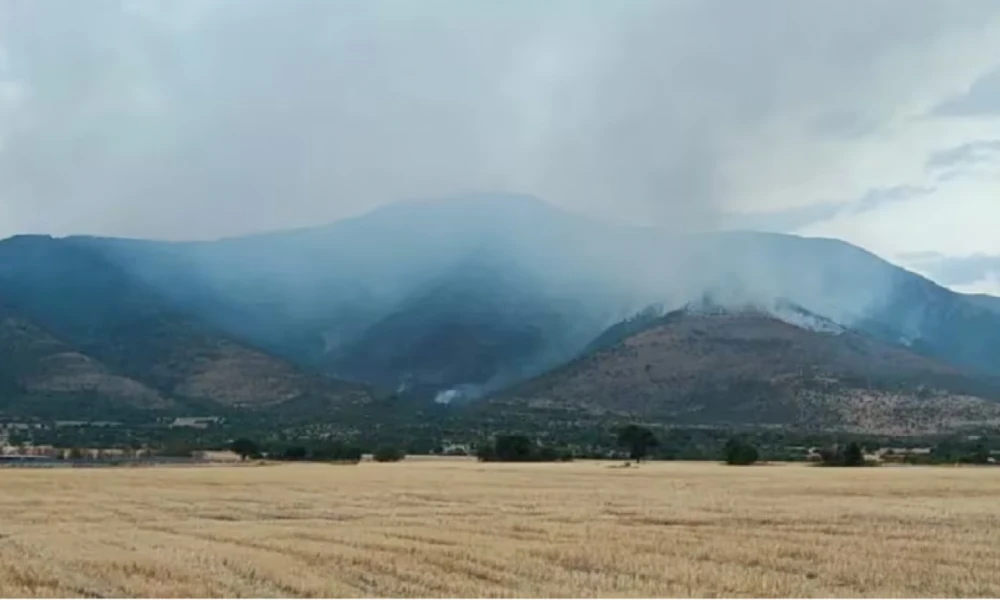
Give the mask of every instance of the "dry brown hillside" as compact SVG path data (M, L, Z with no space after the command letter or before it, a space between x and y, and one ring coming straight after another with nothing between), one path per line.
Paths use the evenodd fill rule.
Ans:
M611 413L672 423L782 425L884 432L911 433L953 429L971 423L1000 422L1000 409L995 382L969 375L951 366L853 332L825 333L798 327L763 313L752 311L716 314L681 311L659 319L640 331L517 388L490 402L493 407L548 410L569 409L582 413Z
M11 308L0 305L0 400L17 405L23 414L47 404L58 414L79 408L97 412L106 408L163 409L179 408L178 401L197 400L200 406L264 407L293 402L319 408L338 408L368 402L371 398L366 388L305 373L287 362L200 327L179 317L164 315L101 330L113 343L91 344L83 350L64 342Z
M64 343L31 322L0 305L0 388L4 388L6 397L59 396L71 396L90 393L117 404L134 408L149 409L170 408L175 403L162 394L135 380L113 373L99 362Z
M173 393L181 397L203 399L234 407L261 407L278 405L308 397L334 405L362 403L370 400L367 391L362 386L354 386L303 372L288 362L224 338L200 339L198 344L191 346L179 346L171 351L172 361L152 368L162 380L171 382Z
M159 291L148 286L145 278L115 263L85 243L52 239L44 236L23 236L4 241L0 255L0 292L10 314L29 320L83 356L63 357L60 368L45 370L33 353L24 354L18 363L5 366L9 380L28 381L27 372L49 374L44 384L82 392L91 384L81 375L65 380L52 379L52 373L72 374L96 361L110 372L126 377L198 411L234 406L263 407L291 403L324 409L347 406L366 401L366 389L308 374L292 363L251 345L181 308ZM108 400L99 389L82 403L93 411ZM51 416L62 416L63 408L74 408L79 402L48 410ZM134 402L143 396L138 392Z

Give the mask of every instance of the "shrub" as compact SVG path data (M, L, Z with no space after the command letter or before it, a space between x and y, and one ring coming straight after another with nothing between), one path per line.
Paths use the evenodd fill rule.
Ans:
M284 449L279 456L280 459L292 461L296 461L305 460L308 455L308 451L303 445L293 445Z
M835 447L821 450L819 452L821 459L821 465L826 466L857 467L867 466L863 449L857 442L852 442L844 447Z
M759 459L759 454L757 449L752 445L744 441L737 438L731 438L726 444L724 448L724 459L727 464L732 465L740 465L742 466L755 464Z
M567 450L563 450L550 446L540 446L524 435L501 435L496 437L494 443L482 443L477 446L476 457L482 462L567 462L573 459L572 453Z
M865 466L865 458L864 453L859 444L855 442L851 442L846 447L843 454L843 465L849 467Z
M393 447L384 446L377 449L373 454L373 460L377 462L397 462L403 460L406 456L403 451Z
M489 443L480 443L476 449L476 456L479 461L486 462L497 460L494 445Z
M260 449L257 443L246 438L241 438L234 440L230 446L231 451L240 456L241 460L245 460L258 457L260 453Z
M970 464L988 464L990 459L990 450L983 444L977 444L970 453L963 457L962 463L963 462Z
M497 459L501 461L524 461L531 460L536 451L534 443L527 436L519 435L505 435L496 437L494 446Z
M629 452L629 457L637 462L641 462L650 452L650 451L658 446L660 442L652 431L647 428L632 424L620 429L617 433L617 441L618 445Z
M557 450L552 447L546 446L538 449L537 454L539 461L544 462L554 462L559 460L559 454Z
M329 442L317 448L314 448L310 454L310 459L317 461L346 462L351 462L355 463L360 462L363 453L360 448L353 446L347 446L339 442Z

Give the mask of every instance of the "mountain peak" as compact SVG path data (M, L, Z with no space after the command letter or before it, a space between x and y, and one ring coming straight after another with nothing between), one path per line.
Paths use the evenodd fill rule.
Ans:
M680 310L687 314L706 316L742 315L772 318L806 330L837 335L845 332L847 328L827 318L810 311L798 304L784 298L779 297L770 302L753 302L733 303L716 301L709 293L697 300L687 304Z

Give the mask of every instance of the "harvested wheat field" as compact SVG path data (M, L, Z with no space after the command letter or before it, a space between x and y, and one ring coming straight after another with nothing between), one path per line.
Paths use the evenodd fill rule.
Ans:
M1000 596L1000 468L927 468L825 469L802 466L731 467L709 464L661 463L626 469L590 462L536 465L479 464L467 461L408 461L398 464L250 466L85 470L0 470L0 596L790 596Z

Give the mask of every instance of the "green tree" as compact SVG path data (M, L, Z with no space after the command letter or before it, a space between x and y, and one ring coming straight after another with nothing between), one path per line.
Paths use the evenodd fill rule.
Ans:
M497 459L495 448L495 444L488 442L482 442L476 445L475 454L478 460L482 462L496 461Z
M256 457L260 455L260 447L255 441L245 438L241 438L234 440L230 446L230 450L239 456L244 461L252 457Z
M488 462L492 461L509 462L542 462L571 461L573 457L572 452L547 445L539 445L525 435L498 435L493 443L485 442L477 444L476 455L480 461Z
M844 446L834 446L820 451L821 464L825 466L848 467L860 467L866 465L864 453L860 445L856 442L852 442Z
M987 446L983 443L979 443L973 448L971 452L966 458L966 462L973 464L988 464L990 457L990 452Z
M530 460L535 450L535 445L529 437L522 435L504 435L497 436L494 445L496 458L501 461L513 462Z
M751 465L756 463L759 458L758 449L744 440L734 437L727 441L724 447L724 459L727 464L732 465Z
M357 463L362 459L363 452L360 448L353 446L348 446L339 441L330 441L308 449L304 447L293 447L288 450L294 450L292 455L291 460L305 460L308 456L308 460L319 461L344 462L352 462ZM286 453L286 458L289 458Z
M660 442L652 431L647 428L633 424L621 428L618 432L617 439L618 445L629 452L629 457L637 462L641 462L649 453L654 448L658 446Z
M357 463L361 461L363 455L363 451L360 447L354 446L349 446L344 448L344 450L340 459L341 460Z
M537 452L537 457L539 462L555 462L560 460L560 453L556 448L549 446L541 446Z
M293 445L285 449L282 453L281 457L285 460L296 461L305 460L308 455L308 451L306 447L301 445Z
M843 454L843 465L849 467L857 467L865 465L865 458L864 453L860 445L856 442L851 442L845 447Z

